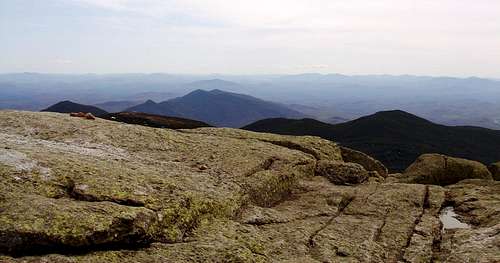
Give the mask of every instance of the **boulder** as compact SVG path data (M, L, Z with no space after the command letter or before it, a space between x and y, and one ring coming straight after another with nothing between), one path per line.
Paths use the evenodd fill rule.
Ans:
M481 179L492 180L492 176L487 167L479 162L465 159L451 157L439 154L423 154L417 158L417 160L406 169L400 178L401 182L425 184L443 185L448 185L453 184L465 179Z
M359 184L365 181L369 176L369 172L364 169L360 164L354 163L347 163L336 161L328 161L318 161L316 169L316 175L325 177L334 184L341 185L354 185Z
M489 166L489 169L492 174L493 179L499 181L500 181L500 162L496 162L498 163L494 163Z
M341 149L342 159L346 162L356 163L362 166L368 171L376 171L382 177L387 177L388 173L388 169L379 161L364 153L345 147L340 147Z
M75 202L69 199L53 199L34 195L10 194L0 204L0 251L16 255L25 254L46 253L52 251L60 251L71 252L81 250L92 246L96 247L103 246L140 246L150 243L154 229L157 225L157 216L155 212L141 207L128 207L109 202Z

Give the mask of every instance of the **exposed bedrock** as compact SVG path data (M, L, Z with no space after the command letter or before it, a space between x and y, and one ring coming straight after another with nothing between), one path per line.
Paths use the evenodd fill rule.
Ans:
M409 168L414 179L406 174L384 178L384 171L375 161L357 153L350 157L337 144L315 137L282 136L231 129L206 128L178 131L131 125L97 119L90 121L61 114L8 111L0 111L0 262L244 262L499 262L500 183L492 180L480 167L464 161L449 161L446 169L441 167L442 158L420 160L419 169ZM439 218L442 208L452 206L459 219L471 227L466 229L443 229ZM465 171L466 178L475 177L480 179L466 180L457 172L452 176L441 177L440 171Z

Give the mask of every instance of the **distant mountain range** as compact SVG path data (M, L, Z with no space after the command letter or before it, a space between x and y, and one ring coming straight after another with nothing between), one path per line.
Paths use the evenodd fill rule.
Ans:
M461 126L446 126L437 124L403 111L385 111L340 124L332 125L312 119L305 119L295 120L280 118L261 120L242 128L253 131L292 135L313 135L328 139L357 150L367 153L381 161L393 171L401 171L414 161L421 153L438 153L480 161L487 164L500 160L500 131L477 127Z
M337 123L343 119L352 120L375 112L393 109L399 109L410 112L434 122L446 125L471 125L500 130L500 83L499 79L438 77L406 75L351 75L329 74L267 75L224 75L220 74L202 75L179 75L159 73L147 74L60 74L15 73L11 74L0 74L0 109L40 110L60 101L69 100L89 105L93 105L115 101L125 101L144 102L148 100L159 102L172 99L198 89L209 90L217 89L230 92L247 94L265 100L280 103L315 119L329 123ZM97 105L111 112L124 110L133 106L119 107Z
M349 121L349 119L338 117L331 117L327 119L326 122L332 124L336 124L343 123Z
M63 101L55 104L42 111L46 111L66 113L73 112L90 112L97 116L102 116L106 115L109 120L112 117L123 120L124 122L141 124L143 121L154 127L164 126L161 121L157 122L159 117L174 117L200 121L199 126L201 127L209 125L227 127L239 127L261 119L277 117L298 118L302 118L306 115L280 104L262 100L246 95L235 93L227 92L215 89L210 91L200 90L196 90L184 96L158 103L151 100L141 103L134 101L111 101L97 104L94 106L81 104L70 101ZM108 112L120 112L121 115L115 114L108 114ZM133 117L130 113L136 113ZM124 111L128 115L123 115Z
M241 85L237 83L229 81L218 79L210 79L208 80L202 80L189 83L183 85L183 88L195 90L197 89L206 90L211 90L215 87L220 90L229 91L238 90L240 91L245 88Z
M62 101L60 102L55 104L41 111L52 112L66 113L77 112L91 113L95 116L102 116L108 114L106 111L94 106L75 103L71 101Z
M304 117L304 114L277 103L267 101L259 99L246 95L222 91L217 89L209 91L201 90L196 90L184 96L158 103L150 100L142 104L127 109L126 112L141 112L160 115L180 117L198 120L208 123L215 126L230 127L239 127L261 119L277 117L296 118Z
M110 101L106 102L100 103L93 105L108 112L121 112L129 108L143 103L145 101Z

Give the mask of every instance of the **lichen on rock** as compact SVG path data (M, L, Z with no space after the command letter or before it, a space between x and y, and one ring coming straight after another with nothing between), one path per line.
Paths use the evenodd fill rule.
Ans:
M465 179L479 179L492 180L492 176L486 166L476 161L474 161L437 154L423 154L412 164L406 169L400 178L402 182L442 185L448 185L453 184Z
M0 262L54 262L58 263L99 262L412 262L499 262L498 248L499 200L500 185L484 174L482 167L460 160L445 169L434 158L418 165L421 172L385 177L383 168L377 162L357 152L349 158L336 143L310 136L298 137L249 132L235 129L204 128L178 131L131 125L97 119L91 122L61 114L11 111L0 111ZM473 228L444 234L440 231L439 212L446 205L453 205L456 211ZM470 177L483 178L478 179L455 182ZM448 185L424 185L419 183Z
M336 161L322 161L324 160L318 162L316 169L316 175L322 176L326 178L331 182L335 184L344 185L354 185L359 184L363 182L369 177L369 173L361 165L354 163L347 163Z

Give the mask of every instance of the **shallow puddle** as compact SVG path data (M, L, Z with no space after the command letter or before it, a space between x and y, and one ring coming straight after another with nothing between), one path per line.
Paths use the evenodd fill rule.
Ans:
M457 229L470 228L470 225L467 224L459 221L456 217L458 215L454 212L454 208L450 206L451 207L446 207L442 210L440 215L440 219L443 225L443 230L452 229Z

